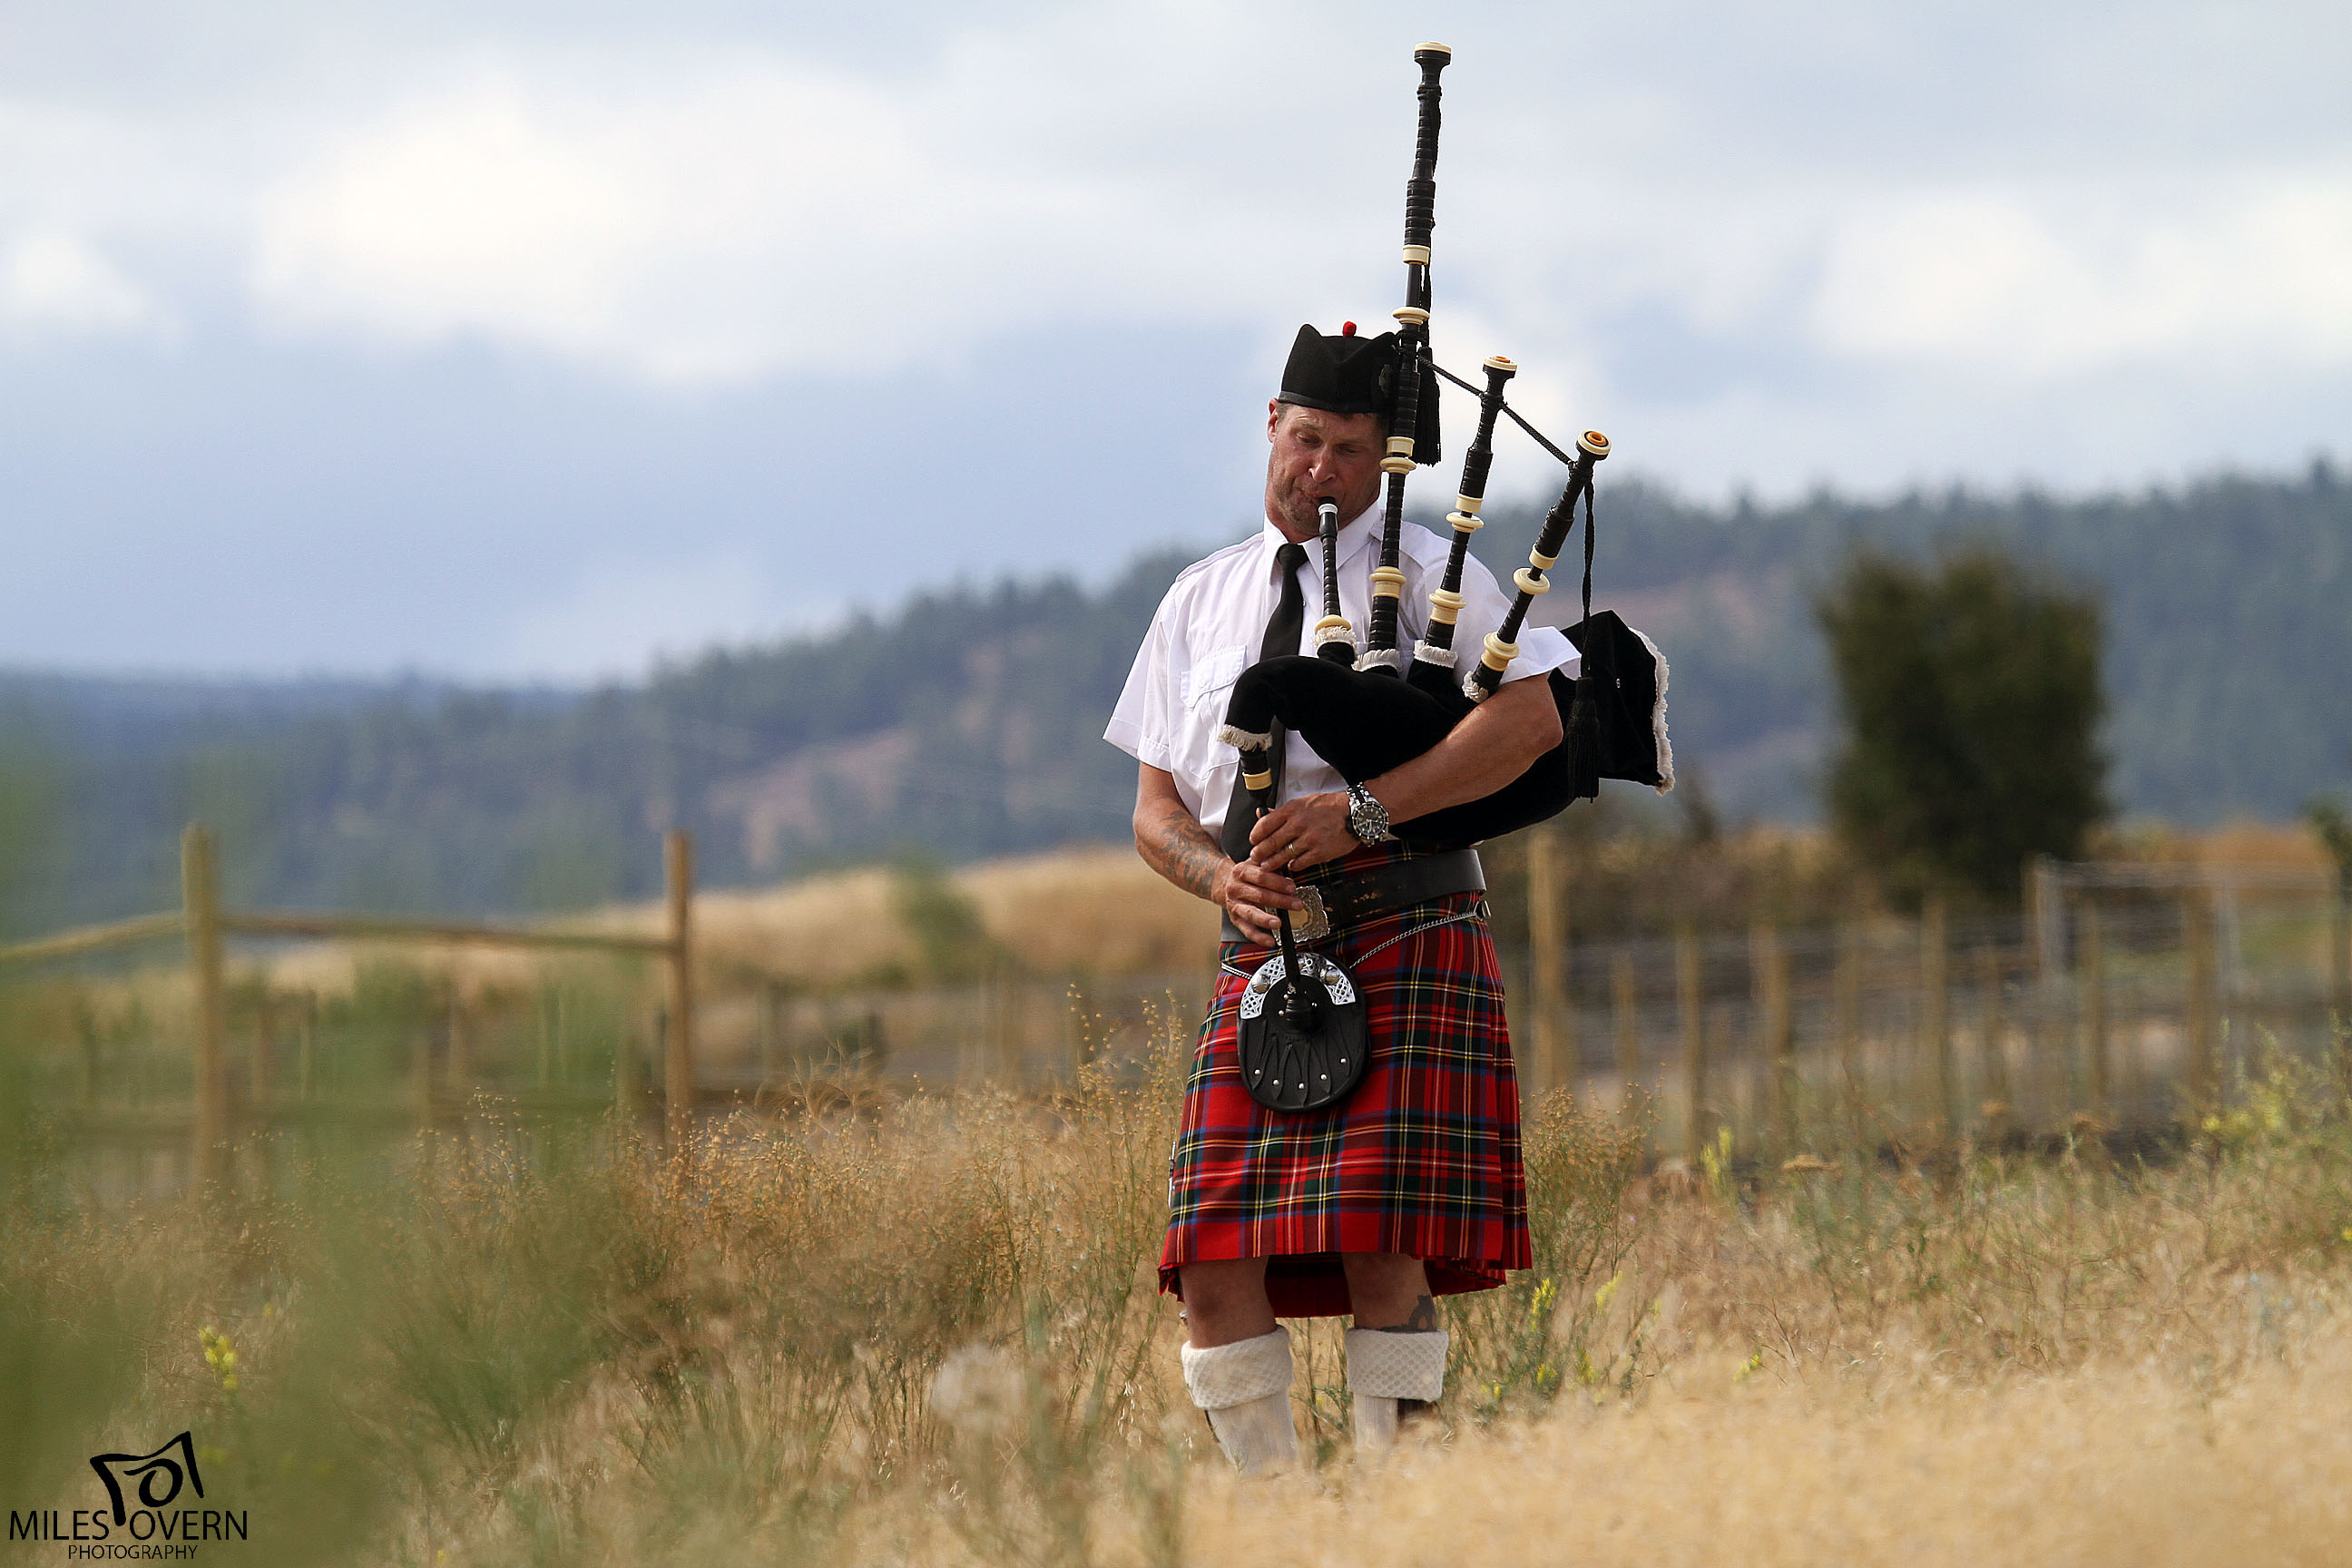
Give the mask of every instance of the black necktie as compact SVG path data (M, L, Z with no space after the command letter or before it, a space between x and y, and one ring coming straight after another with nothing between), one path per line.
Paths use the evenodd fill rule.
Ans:
M1304 546L1287 541L1277 548L1276 560L1284 571L1280 597L1259 647L1258 660L1298 654L1304 622L1304 594L1297 574L1307 556ZM1221 832L1221 847L1235 861L1249 858L1251 832L1256 810L1238 769ZM1287 731L1277 719L1272 725L1271 771L1275 779L1269 799L1279 802Z

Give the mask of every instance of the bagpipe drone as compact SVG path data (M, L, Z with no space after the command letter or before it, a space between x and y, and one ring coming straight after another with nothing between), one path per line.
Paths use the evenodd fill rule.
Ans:
M1431 749L1501 686L1518 650L1516 641L1583 510L1582 619L1565 629L1581 658L1577 678L1551 671L1549 690L1561 716L1562 740L1508 784L1483 797L1391 825L1395 837L1416 847L1470 846L1551 817L1575 800L1594 797L1604 776L1671 789L1672 761L1662 716L1667 670L1654 644L1611 612L1592 613L1593 470L1610 453L1606 437L1589 429L1564 453L1510 406L1503 394L1518 367L1500 355L1486 361L1483 390L1436 365L1428 351L1441 73L1452 59L1445 45L1419 47L1418 126L1404 223L1405 304L1394 312L1399 329L1377 340L1328 340L1306 327L1293 356L1337 341L1348 354L1386 353L1380 374L1389 395L1383 521L1363 652L1341 610L1336 574L1338 508L1326 501L1319 515L1324 603L1313 655L1268 658L1247 668L1234 684L1220 737L1239 749L1244 783L1259 815L1273 807L1275 725L1299 735L1350 784L1364 783ZM1266 960L1242 999L1241 1047L1244 1081L1262 1102L1279 1110L1309 1110L1339 1098L1360 1077L1366 1055L1361 1003L1343 969L1325 956L1299 953L1286 911L1280 921L1281 954ZM1465 678L1454 640L1469 539L1479 530L1496 425L1506 416L1568 468L1567 479L1515 582L1518 594ZM1404 484L1416 466L1439 462L1439 377L1478 395L1479 421L1461 468L1447 563L1408 668L1399 649Z

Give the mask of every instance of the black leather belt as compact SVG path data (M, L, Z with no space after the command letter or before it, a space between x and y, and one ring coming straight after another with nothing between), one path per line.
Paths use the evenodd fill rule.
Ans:
M1298 879L1303 894L1311 891L1320 898L1331 931L1342 930L1378 914L1455 893L1485 891L1486 885L1475 849L1465 848L1385 863L1349 874L1318 879L1311 875ZM1222 941L1247 942L1227 914L1223 921ZM1292 911L1295 926L1305 939L1300 911Z

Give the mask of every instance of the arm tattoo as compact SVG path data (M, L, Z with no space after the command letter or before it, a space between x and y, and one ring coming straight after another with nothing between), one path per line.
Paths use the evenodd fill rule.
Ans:
M1423 1294L1418 1299L1406 1321L1402 1323L1379 1327L1378 1331L1400 1333L1435 1331L1439 1325L1433 1295Z
M1165 805L1156 818L1140 826L1137 837L1139 849L1153 869L1171 883L1204 900L1213 898L1217 874L1227 859L1220 845L1176 802Z

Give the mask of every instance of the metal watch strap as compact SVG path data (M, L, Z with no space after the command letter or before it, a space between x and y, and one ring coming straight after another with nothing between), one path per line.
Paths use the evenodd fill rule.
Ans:
M1349 825L1351 834L1368 847L1391 840L1394 837L1385 807L1360 784L1349 785L1347 794L1349 804ZM1376 836L1367 837L1366 827L1370 826Z

